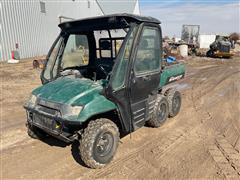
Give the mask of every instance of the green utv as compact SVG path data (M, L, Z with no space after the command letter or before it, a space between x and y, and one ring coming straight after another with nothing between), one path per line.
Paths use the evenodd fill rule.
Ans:
M43 85L33 90L31 96L24 106L27 112L27 124L29 137L41 139L49 135L59 139L68 143L79 141L79 149L81 158L86 165L92 168L102 168L112 160L116 152L120 138L130 133L147 124L152 127L158 127L162 125L168 117L173 117L179 112L181 104L181 94L173 89L162 90L165 85L183 78L185 74L185 67L182 63L168 64L162 59L162 36L160 23L157 19L127 14L117 14L115 15L104 16L66 22L59 24L61 31L48 54L46 63L41 75L41 79Z

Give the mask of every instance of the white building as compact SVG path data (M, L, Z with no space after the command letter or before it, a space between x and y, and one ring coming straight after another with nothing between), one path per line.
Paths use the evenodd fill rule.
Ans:
M139 4L138 0L110 1L102 0L66 0L62 1L50 0L1 0L0 3L0 60L6 60L11 59L11 51L19 51L20 58L24 58L43 55L47 54L48 50L58 34L60 29L56 26L60 23L58 22L73 19L79 19L87 17L94 16L117 13L128 13L139 14Z
M211 44L215 41L216 37L216 35L214 34L200 34L199 37L198 41L199 43L199 47L205 49L209 48L210 44Z

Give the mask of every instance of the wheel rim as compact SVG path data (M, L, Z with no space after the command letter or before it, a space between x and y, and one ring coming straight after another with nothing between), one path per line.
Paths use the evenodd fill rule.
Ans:
M179 110L180 104L180 97L178 96L173 99L173 103L172 108L173 108L173 112L177 112Z
M159 108L160 108L159 111L159 117L160 121L163 121L165 119L166 115L166 113L167 107L165 103L162 103Z
M100 134L100 135L97 140L96 142L95 153L98 157L103 157L109 154L109 151L110 153L113 147L114 138L112 134L108 132L107 132Z

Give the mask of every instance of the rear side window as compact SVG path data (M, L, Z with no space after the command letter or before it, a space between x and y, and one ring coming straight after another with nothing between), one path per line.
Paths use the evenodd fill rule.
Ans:
M124 30L123 29L119 29L109 30L109 33L107 30L95 31L94 30L94 35L96 40L97 56L98 59L103 58L116 58L119 52L120 48L127 33L129 29L128 28Z
M149 72L158 71L160 68L160 34L158 28L152 27L146 27L148 26L144 27L141 35L139 44L137 52L136 57L134 68L136 74L144 74Z

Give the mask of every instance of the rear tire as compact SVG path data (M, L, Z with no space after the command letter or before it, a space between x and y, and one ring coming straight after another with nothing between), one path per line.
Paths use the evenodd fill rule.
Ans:
M169 112L169 107L166 97L163 95L158 95L153 112L152 118L147 122L148 125L152 127L159 127L167 120Z
M181 94L180 92L173 89L171 89L167 91L166 95L169 106L169 117L174 117L179 113L181 106Z
M85 129L80 141L80 147L79 145L81 158L83 161L87 166L95 169L104 167L105 166L112 160L116 152L118 146L119 140L119 133L118 128L115 123L114 124L111 120L105 119L96 119L98 120L91 121Z
M48 136L47 133L46 133L40 129L28 123L26 124L27 128L27 132L30 137L34 139L43 139L47 137Z

